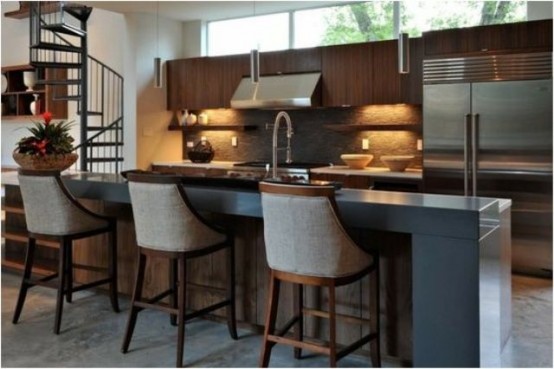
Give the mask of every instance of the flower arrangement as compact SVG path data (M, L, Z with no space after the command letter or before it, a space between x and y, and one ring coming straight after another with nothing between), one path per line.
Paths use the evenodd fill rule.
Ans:
M73 123L63 121L56 123L52 121L52 115L49 111L42 114L44 122L34 122L34 127L28 129L32 136L22 138L16 145L15 153L37 156L42 156L56 154L70 154L73 150L73 144L74 139L70 136L69 131Z

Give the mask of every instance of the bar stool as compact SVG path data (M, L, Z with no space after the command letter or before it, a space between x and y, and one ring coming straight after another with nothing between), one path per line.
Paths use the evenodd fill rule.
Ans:
M233 339L237 339L235 311L235 287L234 238L232 234L210 224L196 212L190 203L178 176L158 174L131 174L128 177L139 255L135 286L132 298L132 304L121 352L127 353L139 312L146 307L171 313L171 324L178 322L177 357L176 366L183 367L184 335L185 321L221 308L226 307L227 322L229 333ZM210 254L222 249L227 249L227 278L226 299L189 314L185 314L186 298L186 262L190 259ZM142 292L147 256L161 257L170 259L170 289L151 298L144 298ZM170 296L170 306L159 303L160 299Z
M330 356L330 367L336 367L336 361L369 342L373 366L381 366L379 335L379 264L378 257L369 255L355 244L345 230L340 219L334 196L334 188L330 186L306 186L261 182L259 186L262 196L265 246L270 273L270 282L263 343L260 359L260 367L268 367L272 348L277 343L294 346L295 358L300 358L302 349L306 349ZM371 302L372 308L369 321L337 314L335 310L336 301L335 288L357 281L370 273L376 274L372 280ZM360 339L337 352L336 337L336 320L342 318L359 323L370 323L371 332ZM279 332L275 331L280 285L282 281L293 283L295 287L294 316ZM329 345L324 345L303 341L303 315L312 315L329 319ZM327 287L329 292L329 311L325 312L313 309L306 309L303 305L303 285ZM294 337L283 336L294 326Z
M59 335L61 323L64 295L69 304L72 300L72 293L104 284L109 284L109 294L112 307L115 312L119 312L117 285L117 219L96 214L83 207L69 192L61 180L59 171L45 170L34 170L18 169L18 175L20 188L22 196L29 238L22 281L12 323L17 324L24 304L28 289L37 285L57 288L57 295L54 333ZM98 235L104 233L108 233L108 268L89 267L73 263L73 240ZM31 279L37 238L44 238L45 236L58 240L60 244L59 251L58 272L39 279ZM76 286L73 282L73 268L90 269L107 271L107 278ZM48 282L55 278L59 278L56 286Z

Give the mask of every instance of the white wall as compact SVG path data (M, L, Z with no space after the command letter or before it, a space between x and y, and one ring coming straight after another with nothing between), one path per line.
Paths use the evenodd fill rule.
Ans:
M135 75L134 85L136 106L136 145L139 149L137 153L136 168L146 169L154 161L173 161L182 160L182 138L180 132L171 131L167 129L172 117L172 112L166 111L167 97L165 75L165 60L182 58L182 22L162 18L159 23L159 45L156 35L156 20L154 15L137 13L126 16L130 44L135 46L132 51L133 66L129 65L129 69L134 71ZM158 89L153 87L154 67L154 59L157 55L158 45L159 47L159 56L162 60L164 73L164 88Z
M203 56L207 55L206 45L207 29L206 22L198 20L199 21L194 21L184 22L183 25L182 41L183 47L183 58L187 58L194 57Z

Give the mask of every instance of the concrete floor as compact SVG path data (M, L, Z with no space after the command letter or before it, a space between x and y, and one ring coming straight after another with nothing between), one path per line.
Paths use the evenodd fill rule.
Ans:
M58 337L52 333L55 302L55 290L40 287L32 289L29 293L19 324L13 325L11 320L19 285L20 277L3 271L2 275L2 320L1 367L171 367L175 365L176 345L176 328L170 325L167 314L151 311L143 311L139 316L129 353L124 355L119 351L126 322L129 303L127 299L120 299L123 312L118 314L112 313L107 296L88 292L76 293L72 305L65 305L61 333ZM502 363L503 367L552 367L552 280L513 276L513 334L503 354ZM239 341L234 341L230 338L225 324L202 320L196 320L186 325L185 348L185 365L197 367L257 367L261 337L246 330L239 331ZM301 360L294 360L291 348L276 345L273 351L270 365L274 367L327 367L327 358L320 356L310 356ZM368 358L352 355L338 362L340 367L366 367L371 364ZM395 367L398 363L384 359L383 367Z

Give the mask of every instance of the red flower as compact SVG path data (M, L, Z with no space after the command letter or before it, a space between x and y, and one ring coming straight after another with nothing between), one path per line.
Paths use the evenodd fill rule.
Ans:
M48 126L52 119L52 114L48 111L42 114L42 115L45 122L44 124L47 126Z
M38 154L42 156L46 155L46 150L48 142L48 140L46 139L41 139L43 140L33 142L32 145L33 146L35 147L38 152Z

